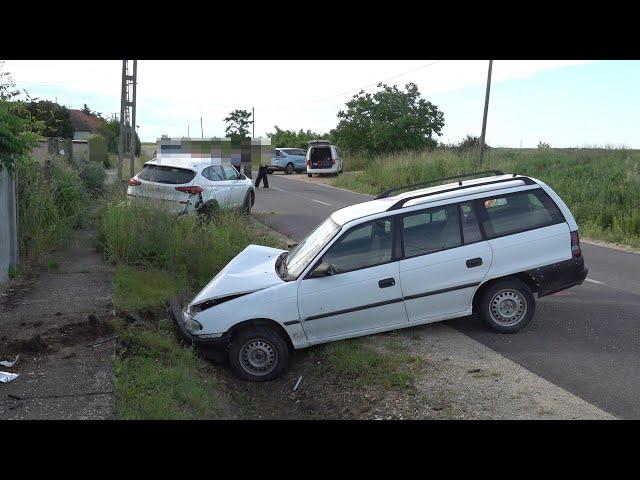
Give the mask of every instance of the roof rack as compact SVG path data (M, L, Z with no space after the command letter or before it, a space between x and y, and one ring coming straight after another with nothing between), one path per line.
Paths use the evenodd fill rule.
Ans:
M493 176L500 175L504 175L503 171L495 170L484 171L471 173L462 174L454 176L435 179L427 182L423 182L409 185L401 187L396 187L385 191L378 195L375 199L380 199L388 197L390 193L397 191L411 188L420 187L426 186L438 182L448 180L459 180L459 185L462 185L462 182L458 179L467 178L473 176L481 175L486 174L492 174Z
M327 140L311 140L307 142L309 146L310 145L327 144L331 144L331 142Z
M525 176L518 176L517 178L515 173L512 177L506 178L467 185L462 186L462 182L459 182L459 186L443 190L421 194L399 200L386 210L389 211L395 210L401 208L407 202L416 199L438 194L460 190L473 187L489 185L514 181L515 180L521 180L527 185L536 185L536 182L530 178Z

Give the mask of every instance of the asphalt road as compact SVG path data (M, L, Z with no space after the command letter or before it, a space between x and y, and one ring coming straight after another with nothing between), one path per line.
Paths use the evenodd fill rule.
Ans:
M589 273L587 281L582 285L538 300L536 314L528 327L515 335L500 335L487 330L477 319L468 317L447 321L450 325L544 378L619 417L640 419L640 255L582 243L582 250ZM257 189L254 214L260 220L293 239L300 240L332 212L346 206L367 200L371 197L324 186L295 180L277 174L269 176L270 189Z

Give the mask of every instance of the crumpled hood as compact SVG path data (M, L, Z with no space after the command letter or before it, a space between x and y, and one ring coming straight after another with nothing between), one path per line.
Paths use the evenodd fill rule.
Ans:
M286 251L279 249L256 245L249 245L224 267L196 296L191 302L190 306L207 300L236 294L253 292L285 282L276 274L275 263L280 254Z

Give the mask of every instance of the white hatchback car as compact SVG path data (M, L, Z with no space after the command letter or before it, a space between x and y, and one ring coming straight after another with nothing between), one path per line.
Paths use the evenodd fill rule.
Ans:
M539 297L583 283L587 274L579 244L578 227L568 207L548 185L530 177L490 172L490 176L461 181L476 174L458 177L456 182L390 196L391 190L373 200L344 208L333 213L290 252L256 245L248 246L209 282L184 310L174 302L171 313L184 336L198 346L224 346L233 371L243 379L259 382L277 377L286 368L290 351L322 343L424 324L477 313L495 332L514 333L527 325L535 312L534 292Z
M145 163L141 172L129 180L127 195L132 198L158 200L171 211L178 213L192 213L211 214L217 209L240 208L248 215L255 200L254 187L250 179L230 165L213 164L211 160L181 158L179 159L154 159Z

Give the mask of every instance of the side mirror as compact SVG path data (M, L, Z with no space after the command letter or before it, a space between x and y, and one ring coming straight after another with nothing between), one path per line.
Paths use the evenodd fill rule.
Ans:
M238 177L241 181L242 180L246 179L246 176L244 174L240 173Z
M334 274L335 270L331 264L326 262L321 262L311 274L311 277L315 278L320 277L330 276Z
M288 249L290 250L296 247L299 243L288 243L287 246Z

